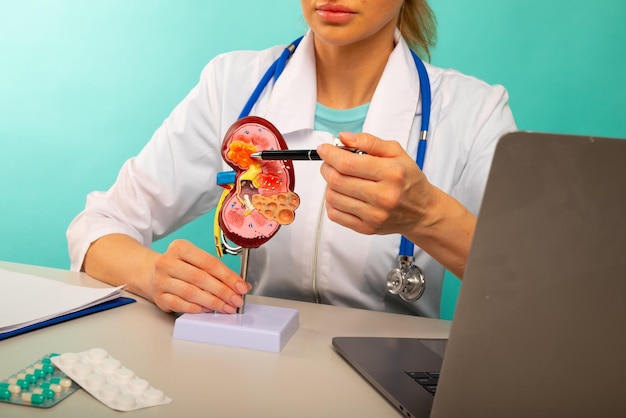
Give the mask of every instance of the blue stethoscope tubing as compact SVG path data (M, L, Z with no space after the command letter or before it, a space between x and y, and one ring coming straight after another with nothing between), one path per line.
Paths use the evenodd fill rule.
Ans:
M419 78L421 97L421 108L422 112L420 132L416 160L418 167L422 170L426 153L427 143L427 136L429 127L431 106L431 91L429 77L425 65L415 52L411 50L412 57L415 63ZM239 119L248 116L250 112L264 90L272 79L276 82L278 78L282 73L289 59L301 41L303 37L299 37L283 50L281 54L267 70L253 91L240 114ZM402 236L398 255L412 257L414 254L414 244L404 236Z

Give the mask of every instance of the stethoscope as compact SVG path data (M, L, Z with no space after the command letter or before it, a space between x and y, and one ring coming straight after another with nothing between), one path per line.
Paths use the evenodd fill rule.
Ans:
M410 302L417 300L423 295L425 288L425 276L423 272L414 262L414 244L404 236L402 236L396 265L387 276L387 289L392 294L397 295L405 301ZM418 56L410 50L418 72L422 102L422 114L420 132L416 160L418 167L422 170L426 152L431 106L431 94L429 78L424 64ZM267 70L250 96L239 116L240 119L248 115L271 79L275 82L282 73L289 59L303 38L301 36L284 49L280 56Z

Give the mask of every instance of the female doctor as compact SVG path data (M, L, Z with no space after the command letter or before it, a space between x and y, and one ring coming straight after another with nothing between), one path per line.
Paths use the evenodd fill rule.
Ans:
M72 267L113 285L126 283L128 290L154 301L163 311L234 313L243 303L242 295L248 293L376 310L438 317L444 267L462 278L495 143L502 134L516 129L505 90L450 70L420 64L408 46L427 57L435 38L434 17L425 0L301 0L302 13L310 28L291 55L280 75L270 80L257 97L250 98L260 80L285 49L284 45L258 52L242 51L223 54L213 59L203 71L199 83L173 111L139 154L125 163L110 191L89 193L85 209L73 221L67 231ZM215 183L218 172L230 169L222 160L220 150L226 131L241 115L246 102L252 107L249 113L269 120L283 135L290 149L317 149L322 161L294 162L296 191L301 200L294 223L282 227L268 243L250 251L247 282L212 255L185 241L176 239L162 255L151 249L151 243L215 208L223 189ZM425 289L418 301L388 292L387 276L398 264L398 256L406 250L425 279ZM364 150L367 154L352 154L330 144L338 133L344 145ZM415 162L421 135L427 139L425 150Z

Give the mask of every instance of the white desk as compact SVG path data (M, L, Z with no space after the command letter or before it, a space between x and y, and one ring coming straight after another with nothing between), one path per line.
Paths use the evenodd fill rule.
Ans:
M175 316L163 312L146 300L130 295L138 300L134 303L73 320L0 341L0 379L5 377L47 353L80 352L96 347L101 347L174 400L171 404L124 413L111 410L81 389L50 409L45 409L0 403L0 414L3 418L22 417L106 417L115 416L184 418L203 417L396 417L401 416L379 393L357 374L331 347L331 337L349 335L442 338L448 337L450 322L431 319L253 296L246 298L249 302L294 308L299 310L300 327L280 353L275 353L177 340L172 338ZM0 262L0 268L37 275L74 284L96 287L108 286L84 274L55 269Z

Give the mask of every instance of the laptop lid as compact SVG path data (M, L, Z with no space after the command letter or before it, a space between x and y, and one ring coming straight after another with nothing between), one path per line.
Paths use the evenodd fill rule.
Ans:
M626 140L517 132L504 136L497 147L477 225L443 367L440 385L433 410L433 417L551 417L626 416L625 388L626 318Z
M432 417L549 417L626 416L626 404L623 400L626 344L626 212L626 140L523 132L504 135L496 148L445 356L432 412ZM380 390L395 405L401 405L396 397ZM407 416L421 417L409 409L400 409ZM354 367L367 377L361 370L380 366L360 365ZM396 348L387 351L387 357L395 358ZM349 361L350 355L338 350ZM372 382L377 387L389 384Z

